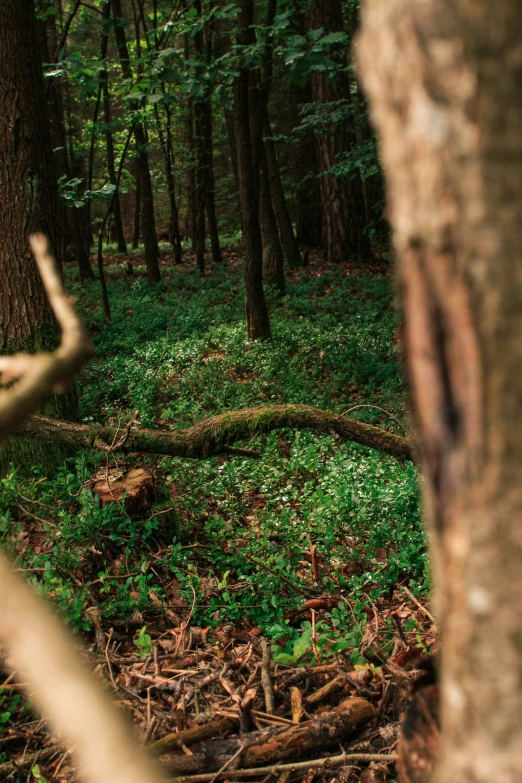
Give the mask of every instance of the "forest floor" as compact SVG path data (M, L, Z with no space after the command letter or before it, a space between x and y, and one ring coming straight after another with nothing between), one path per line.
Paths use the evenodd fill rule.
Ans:
M16 558L16 566L38 585L85 644L85 655L135 722L140 740L159 754L172 775L206 773L205 780L276 779L284 783L296 780L392 781L399 720L422 656L436 648L436 630L426 602L430 576L420 518L415 467L330 435L286 430L258 436L241 446L261 452L259 459L230 455L200 461L83 451L55 468L13 469L0 483L0 541ZM234 247L225 252L226 263L201 280L190 262L175 268L165 253L162 284L147 286L139 253L133 257L135 276L127 278L122 258L110 257L106 270L113 322L105 323L97 282L80 287L72 271L66 274L97 351L80 382L82 420L123 427L137 411L140 424L152 428L183 427L217 413L271 403L302 403L350 415L400 433L407 424L398 350L398 316L386 263L367 271L340 265L329 269L313 256L307 269L291 272L285 298L268 292L273 336L269 343L248 344L245 337L241 257ZM70 781L77 779L70 755L59 748L6 669L0 687L0 779ZM144 491L104 504L111 481L139 468ZM333 768L288 769L285 764L350 753ZM219 746L210 737L228 735ZM247 766L263 768L256 773L244 773ZM389 756L372 761L365 753ZM153 744L174 733L163 746Z

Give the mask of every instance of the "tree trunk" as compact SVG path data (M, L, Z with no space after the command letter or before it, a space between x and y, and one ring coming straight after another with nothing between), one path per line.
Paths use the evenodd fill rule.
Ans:
M379 134L388 187L389 216L394 229L405 321L404 341L425 479L425 499L432 543L436 602L441 620L442 644L441 678L442 738L441 761L434 779L440 783L519 783L522 779L522 568L520 467L522 459L522 341L521 337L522 255L522 91L520 85L522 54L522 18L518 0L500 0L494 4L464 0L366 0L362 36L359 44L361 69Z
M299 245L303 245L307 248L323 248L323 230L322 205L320 185L320 173L317 146L315 138L310 131L299 135L299 143L295 145L295 172L297 185L296 192L297 209L296 232L296 239ZM305 104L311 103L312 99L310 83L302 88L295 85L292 89L292 106L294 117L294 128L298 126L301 121L299 113L300 107Z
M317 132L316 138L321 176L320 182L323 210L323 241L328 262L336 262L340 260L367 258L371 256L369 239L365 229L365 212L360 176L350 178L329 176L327 172L338 162L338 156L348 151L353 143L353 133L342 123L331 124ZM333 81L324 72L313 72L311 79L312 101L324 104L349 100L349 84L345 73L340 70ZM342 0L313 0L307 19L308 30L323 28L326 34L343 31ZM330 56L343 64L345 52L343 46L340 52L333 51Z
M271 195L269 177L266 158L263 149L260 176L260 198L259 218L261 231L263 251L263 279L264 283L277 289L280 294L284 294L286 289L284 270L284 256L273 206Z
M61 248L57 183L46 106L35 10L33 0L0 0L0 139L0 265L2 272L0 288L0 350L5 353L54 349L58 341L58 331L35 263L28 246L28 235L33 232L44 232L48 237L61 268ZM12 462L24 465L28 470L34 463L48 466L63 455L47 446L41 449L32 441L28 444L14 437L2 450L0 460L1 473ZM52 397L44 410L50 415L78 418L78 401L76 388L72 388L66 395Z
M169 231L169 238L174 254L175 263L178 264L182 262L182 252L181 235L179 225L179 216L175 189L175 185L171 131L171 112L168 104L165 104L166 120L166 138L163 132L160 116L157 104L154 104L154 110L158 135L164 159L167 184L170 208Z
M140 183L141 209L141 229L144 245L148 283L157 283L161 278L159 263L159 250L156 236L153 193L148 156L148 140L144 124L140 121L135 124L134 133L136 144L136 164L138 176ZM114 31L123 77L127 80L132 80L132 74L125 30L123 26L123 18L121 6L121 0L112 0L112 10L114 22Z
M205 139L204 143L205 153L206 181L205 206L208 230L211 243L212 260L216 263L221 263L223 259L220 245L218 225L216 216L215 197L214 158L213 133L213 114L211 91L204 104L204 131ZM206 62L208 69L212 67L214 42L214 20L211 16L205 26L206 37L205 42ZM209 10L213 10L213 2L209 2Z
M140 180L138 174L136 162L134 160L134 171L135 191L134 210L133 233L132 248L135 249L139 248L141 233L141 193Z
M271 138L272 132L269 119L268 111L266 111L264 125L264 149L266 156L270 193L281 238L281 242L285 259L290 268L301 265L301 255L288 208L280 174L275 145Z
M72 177L67 145L67 138L64 119L64 110L63 91L58 78L46 79L44 90L47 99L52 149L55 162L56 175L58 179L63 178L69 181ZM75 208L59 205L59 216L61 224L62 245L60 258L70 242L74 245L75 256L82 282L88 279L94 279L94 273L90 261L89 254L83 240L79 218ZM54 61L54 53L58 45L58 38L55 15L50 14L47 18L45 23L40 24L39 42L42 56L44 62ZM55 4L50 0L47 6L51 7ZM49 54L52 47L53 55Z
M243 62L240 66L238 75L233 86L234 106L234 121L237 146L238 178L242 224L245 248L246 317L248 338L252 340L270 339L270 325L267 307L263 289L262 272L263 253L259 219L259 198L253 161L253 152L250 128L250 111L249 94L250 72ZM239 0L239 27L237 41L240 46L248 46L252 42L253 6L252 0Z
M107 166L110 184L114 186L117 186L117 178L115 160L114 140L112 130L112 117L108 73L106 69L102 69L99 76L102 93L103 108L105 131L106 144ZM113 228L119 252L127 255L127 249L123 226L119 193L117 192L114 197L113 210ZM106 57L109 33L107 27L107 32L105 32L102 39L100 56L103 61ZM104 9L104 19L108 22L110 18L111 2L109 1Z

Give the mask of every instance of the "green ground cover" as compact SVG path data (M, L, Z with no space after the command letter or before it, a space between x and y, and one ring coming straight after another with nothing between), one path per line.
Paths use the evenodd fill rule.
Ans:
M225 623L247 629L257 626L272 639L282 662L310 657L309 624L293 627L285 616L313 597L334 598L320 622L320 644L324 653L344 651L357 661L369 611L401 581L417 592L425 592L428 580L425 545L419 514L415 467L328 435L290 430L260 436L246 445L262 452L259 460L230 456L200 461L80 452L47 477L35 466L29 476L16 466L0 483L0 539L29 577L53 601L75 631L90 632L93 616L85 609L97 605L104 624L126 621L157 635L191 606L193 624L215 628ZM292 276L284 299L269 293L273 338L268 344L246 343L241 266L232 252L227 263L202 280L188 267L166 269L163 283L151 289L140 275L128 279L117 261L108 268L108 286L113 312L112 324L105 324L97 284L80 286L71 274L66 282L78 297L80 311L91 332L97 354L80 381L82 418L89 422L125 422L138 409L141 424L150 427L182 427L219 412L272 403L303 403L340 412L362 403L378 405L404 419L405 406L396 341L398 322L390 277L349 274L345 268L327 269L315 265ZM89 477L106 466L148 465L154 472L159 500L141 519L132 519L117 503L102 507L90 488ZM399 432L398 424L377 409L359 409L350 414ZM314 545L318 556L315 579L310 560Z

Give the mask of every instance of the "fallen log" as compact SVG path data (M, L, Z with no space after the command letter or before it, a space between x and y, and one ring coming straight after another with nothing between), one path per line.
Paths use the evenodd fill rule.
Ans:
M285 428L309 429L325 433L334 433L343 439L361 444L401 460L412 460L415 449L411 440L366 423L337 414L304 405L272 405L256 408L248 408L211 417L185 429L173 430L152 430L133 426L126 437L122 438L122 429L63 421L41 416L30 416L18 431L17 435L35 438L52 443L58 442L72 450L83 448L97 448L117 450L109 445L119 443L118 449L120 453L147 453L198 459L208 458L225 452L235 442L249 438L257 434Z
M237 758L236 766L255 767L296 758L320 749L333 746L342 742L354 734L370 720L374 714L373 706L363 698L352 698L345 701L332 711L321 715L319 718L292 726L274 727L228 739L197 744L191 748L193 755L174 756L165 761L165 765L171 772L186 774L219 770L226 764Z

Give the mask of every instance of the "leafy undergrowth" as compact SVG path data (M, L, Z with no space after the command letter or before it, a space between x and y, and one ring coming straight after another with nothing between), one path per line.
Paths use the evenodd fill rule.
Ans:
M131 708L142 717L143 687L133 679L133 664L118 659L132 648L148 657L157 648L178 665L183 645L190 658L189 628L199 629L200 652L191 667L217 660L231 666L236 690L250 675L232 662L244 655L256 656L259 636L270 639L275 674L319 664L371 672L373 701L380 704L386 679L382 667L399 643L426 651L434 642L433 629L420 610L404 609L401 584L423 599L428 581L425 545L419 517L415 468L330 436L289 430L260 436L243 445L260 451L260 459L230 456L202 461L108 455L83 451L48 477L35 466L29 479L15 467L0 483L0 537L22 571L51 598L71 627L92 643L95 624L106 635L108 655L128 693L137 694ZM273 340L253 345L245 341L242 272L238 254L229 250L226 263L201 280L193 268L165 265L163 283L149 288L139 265L130 279L118 258L106 269L113 321L106 325L96 284L80 287L69 277L98 353L80 381L83 420L123 425L138 410L140 424L150 427L183 427L218 412L271 403L303 403L340 412L362 404L377 405L401 419L404 405L395 340L398 323L389 276L382 274L360 275L342 266L327 270L315 260L306 270L292 273L285 298L269 294ZM125 502L102 505L93 490L93 474L143 465L154 478L155 500L145 512L129 514ZM6 687L0 693L0 762L12 749L23 750L33 720L18 693ZM184 719L164 715L172 711L195 675L176 678L178 692L157 690L159 720L144 727L148 740L211 711L183 697ZM350 415L399 431L399 422L377 408L359 408ZM319 686L336 668L311 678L308 688Z

